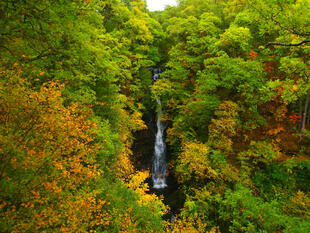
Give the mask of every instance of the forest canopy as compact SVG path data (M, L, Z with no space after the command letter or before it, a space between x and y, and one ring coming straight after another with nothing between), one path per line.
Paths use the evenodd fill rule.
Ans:
M310 233L310 4L310 0L178 0L178 6L168 6L162 11L149 12L145 0L27 0L21 1L7 0L0 3L0 232L238 232L273 232ZM167 174L170 197L153 189L150 179L152 171L148 164L141 160L141 151L146 151L147 144L154 145L154 130L150 122L154 121L160 98L162 114L160 119L165 125L165 141L167 145ZM152 76L159 66L162 71L155 82ZM149 162L154 157L152 153L145 153ZM177 185L171 185L168 180L173 180Z

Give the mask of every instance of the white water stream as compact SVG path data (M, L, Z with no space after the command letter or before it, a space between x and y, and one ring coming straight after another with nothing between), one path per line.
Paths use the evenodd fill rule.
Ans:
M165 127L163 123L160 119L161 119L162 111L160 99L157 99L159 110L157 114L157 131L155 140L154 153L152 169L153 188L158 189L162 189L166 187L167 187L166 180L166 158L165 160L166 147L164 139L164 133ZM160 70L158 69L159 70L154 70L154 80L158 80Z

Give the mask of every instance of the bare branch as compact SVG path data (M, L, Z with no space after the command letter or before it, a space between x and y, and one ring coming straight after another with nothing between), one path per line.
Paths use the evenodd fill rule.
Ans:
M310 34L310 33L304 33L296 32L295 30L288 28L283 28L285 29L292 33L293 34L301 36L309 36ZM279 26L281 27L280 24Z
M51 52L43 52L37 56L30 58L23 58L22 60L26 62L30 62L41 59L42 58L47 57L53 55L55 55L55 53Z
M310 43L310 40L305 40L299 43L293 44L289 43L291 44L276 42L268 42L265 47L266 47L273 45L286 46L290 47L288 46L293 46L297 47L295 46L300 46L307 43Z
M6 50L13 56L17 55L13 52L13 51L6 47L2 45L0 45L0 48L4 48Z
M39 54L39 55L29 58L25 58L27 57L20 58L20 56L16 53L15 53L7 47L6 47L2 45L0 45L0 48L3 48L7 50L11 55L20 60L26 62L30 62L38 60L42 58L47 57L53 55L57 54L55 53L57 52L51 51L44 51Z

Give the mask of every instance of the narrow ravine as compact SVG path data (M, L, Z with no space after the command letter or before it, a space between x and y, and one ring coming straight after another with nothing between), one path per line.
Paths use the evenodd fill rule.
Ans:
M151 169L152 173L152 178L149 182L153 192L157 195L163 195L164 199L164 203L169 206L170 210L168 214L164 217L168 219L173 218L177 212L178 213L180 208L183 204L184 197L180 194L176 178L174 176L174 171L172 170L168 171L167 164L170 158L169 149L165 142L165 131L168 126L165 122L161 121L163 113L161 100L158 96L156 99L157 104L156 109L157 109L156 118L156 130L154 136L155 136L153 157L152 158L152 165ZM153 77L154 83L160 79L161 68L155 68L153 71ZM155 123L154 128L155 130Z
M163 114L163 107L160 99L158 97L154 103L155 107L147 110L144 114L142 119L147 126L147 129L135 132L134 136L135 140L133 147L134 154L135 154L133 162L138 170L150 170L152 176L146 180L150 188L149 193L154 193L159 196L163 196L164 203L169 206L170 211L165 217L165 219L169 219L176 214L179 213L180 208L183 206L185 198L178 184L172 168L169 169L168 165L172 158L171 149L165 142L166 135L166 131L169 126L169 122L161 121ZM161 68L154 68L152 71L153 75L152 76L154 83L160 79Z

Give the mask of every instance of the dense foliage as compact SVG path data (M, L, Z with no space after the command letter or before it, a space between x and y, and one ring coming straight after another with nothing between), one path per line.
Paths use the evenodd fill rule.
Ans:
M203 232L208 231L219 232L310 232L310 221L306 214L309 210L309 185L310 180L309 139L308 135L309 123L309 70L310 2L306 0L291 1L243 0L226 1L181 0L178 7L171 7L154 15L161 23L167 34L166 44L172 49L167 51L165 78L155 83L153 89L165 105L165 118L170 121L171 126L167 131L167 140L173 149L174 158L170 162L175 168L175 173L185 197L184 204L180 211L181 232Z
M141 118L143 107L147 100L145 90L151 82L150 73L146 68L155 64L160 57L156 49L163 32L157 21L149 17L142 1L49 1L9 1L0 2L1 17L0 58L1 65L0 104L0 165L0 232L161 232L164 224L161 218L165 206L155 195L147 194L148 186L142 183L149 176L147 171L136 171L131 161L132 132L146 127Z
M21 1L7 0L0 3L0 232L291 232L310 232L310 79L310 0L178 0L178 6L168 7L163 12L148 12L144 0L27 0ZM148 170L138 170L133 162L137 156L133 150L134 133L148 128L142 118L151 109L155 109L155 96L160 97L167 128L167 141L171 155L168 167L179 183L177 194L183 198L172 218L167 220L166 214L169 209L158 196L149 192L146 180L150 175ZM152 68L159 66L165 69L160 80L152 82Z

